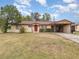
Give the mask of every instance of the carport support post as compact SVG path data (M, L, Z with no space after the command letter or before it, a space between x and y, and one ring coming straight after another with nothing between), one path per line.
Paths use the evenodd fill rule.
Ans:
M56 27L54 23L54 32L56 32Z
M54 27L54 32L56 32L56 28L55 21L55 16L53 17Z

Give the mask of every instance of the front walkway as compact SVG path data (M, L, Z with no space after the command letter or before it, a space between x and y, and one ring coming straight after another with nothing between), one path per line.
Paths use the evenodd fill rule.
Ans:
M79 36L77 35L64 33L56 33L56 34L65 38L73 41L79 43Z

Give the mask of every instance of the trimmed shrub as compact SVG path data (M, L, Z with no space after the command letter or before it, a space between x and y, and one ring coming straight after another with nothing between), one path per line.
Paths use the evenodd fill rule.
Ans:
M52 29L40 29L40 32L52 32Z
M25 28L23 27L20 28L20 33L25 33Z
M46 29L40 29L40 32L46 32Z
M46 29L46 32L52 32L52 30L50 29Z

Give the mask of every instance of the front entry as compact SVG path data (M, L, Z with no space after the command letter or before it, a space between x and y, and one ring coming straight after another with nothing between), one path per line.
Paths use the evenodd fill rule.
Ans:
M38 30L38 25L34 25L34 31L37 32Z
M38 33L39 31L39 25L38 24L34 24L33 27L33 32L34 32Z

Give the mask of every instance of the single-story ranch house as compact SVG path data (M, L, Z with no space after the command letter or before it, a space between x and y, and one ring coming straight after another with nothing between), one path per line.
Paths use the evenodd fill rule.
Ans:
M52 31L59 32L71 33L72 29L72 26L70 25L74 24L70 21L65 19L64 20L56 21L52 22L54 21L23 21L17 25L15 24L11 24L11 29L9 29L9 31L14 32L18 32L22 26L23 27L24 27L26 32L36 32L36 33L44 31L49 32L49 31L54 32Z

